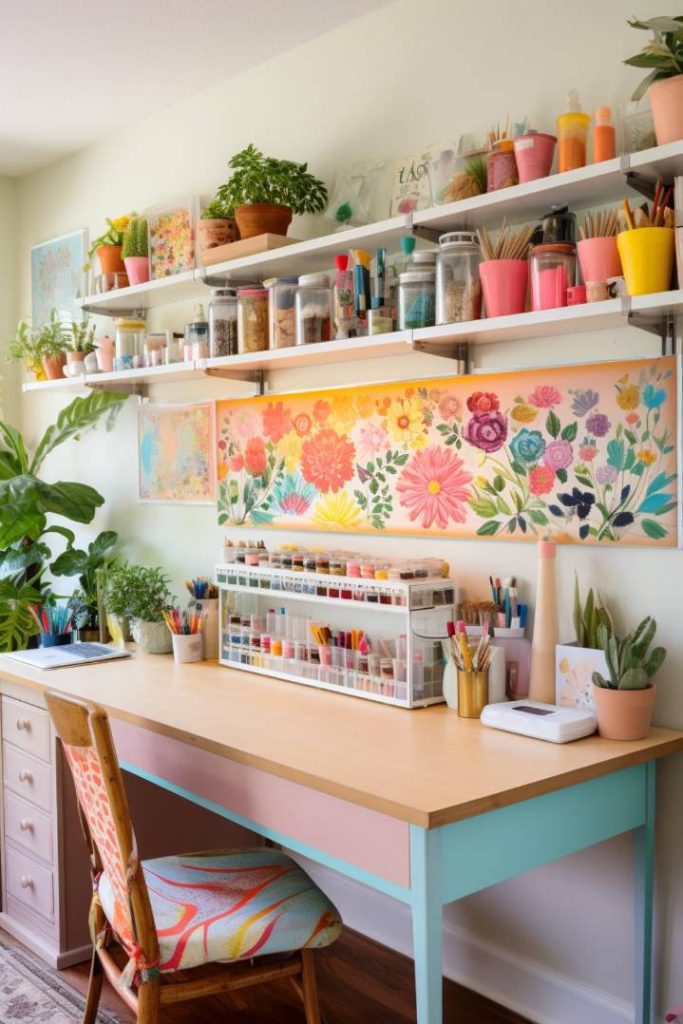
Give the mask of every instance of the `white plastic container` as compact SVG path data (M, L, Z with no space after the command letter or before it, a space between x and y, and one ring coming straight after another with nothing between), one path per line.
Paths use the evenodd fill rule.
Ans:
M174 660L179 664L202 661L204 657L203 644L203 635L201 632L193 634L172 634Z

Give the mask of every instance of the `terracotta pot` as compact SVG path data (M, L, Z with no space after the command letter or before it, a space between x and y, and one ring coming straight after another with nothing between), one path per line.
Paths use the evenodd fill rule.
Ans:
M238 207L235 211L235 218L239 232L240 240L268 233L285 236L292 219L292 212L290 207L280 205L260 204L248 204Z
M135 256L124 258L125 269L130 285L136 285L145 283L149 281L149 258L146 256Z
M199 233L200 247L203 251L236 241L239 237L236 223L234 219L199 219Z
M85 367L84 363L86 353L82 351L67 351L66 356L66 368L64 371L64 376L76 376L85 372Z
M125 269L123 261L121 257L122 245L102 245L97 248L96 252L102 274L115 273L124 273Z
M648 89L651 105L657 144L661 145L683 139L683 74L674 77L654 82Z
M50 356L43 356L41 362L43 369L48 380L52 380L61 378L65 375L63 371L66 363L66 357L65 353L60 353Z
M593 691L598 729L601 736L608 739L621 740L634 740L646 738L649 732L652 715L656 698L656 687L650 684L647 688L640 690L617 690L594 686Z

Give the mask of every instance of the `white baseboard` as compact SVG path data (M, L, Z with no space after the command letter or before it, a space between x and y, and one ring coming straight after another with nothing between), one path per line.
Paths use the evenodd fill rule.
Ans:
M445 976L540 1024L627 1024L634 1019L632 1005L482 938L446 921L443 934ZM408 907L349 878L300 856L294 855L337 906L348 926L407 956L413 956L410 912Z

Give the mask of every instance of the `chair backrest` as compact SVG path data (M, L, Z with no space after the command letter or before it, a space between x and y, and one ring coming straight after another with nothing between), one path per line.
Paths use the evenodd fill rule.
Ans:
M86 839L89 847L94 880L102 870L106 871L114 897L114 913L110 924L130 955L138 958L140 953L150 962L158 958L158 941L143 872L138 863L135 839L122 776L106 712L98 705L79 701L51 692L46 697L49 710L73 777Z

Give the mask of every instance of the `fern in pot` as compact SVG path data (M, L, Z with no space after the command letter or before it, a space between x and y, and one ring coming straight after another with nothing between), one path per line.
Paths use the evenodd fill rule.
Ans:
M107 622L114 641L121 645L125 643L128 625L134 640L149 654L165 654L172 650L171 635L164 620L163 612L171 605L172 595L168 587L169 579L160 567L147 567L126 562L114 568L109 574L106 586L105 601L107 612Z
M149 236L147 219L143 217L133 216L124 231L122 246L122 257L130 285L136 285L145 283L149 281Z
M662 647L650 648L657 629L655 620L648 616L640 624L635 631L620 639L613 635L604 624L598 627L597 636L606 658L608 673L594 672L593 677L597 723L600 735L608 739L627 740L643 739L648 735L656 697L656 687L650 681L661 667L666 657L666 650Z

